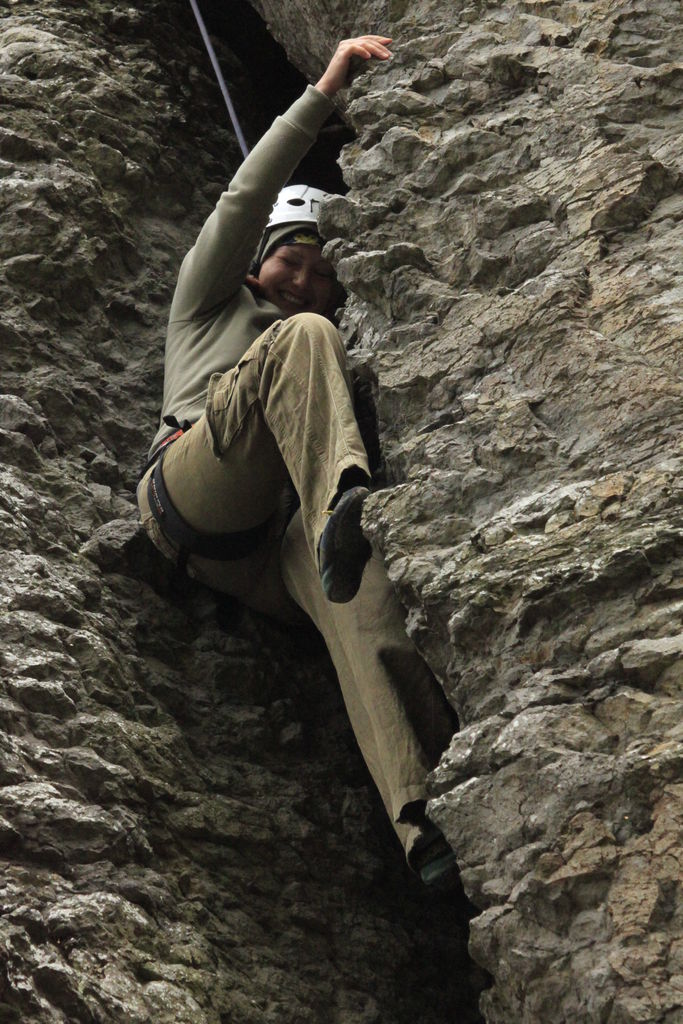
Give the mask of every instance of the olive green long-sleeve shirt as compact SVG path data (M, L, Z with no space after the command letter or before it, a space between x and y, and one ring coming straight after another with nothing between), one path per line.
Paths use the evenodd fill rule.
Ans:
M182 263L170 313L165 352L164 390L160 425L149 453L171 432L162 417L175 416L178 421L197 421L204 411L209 381L213 373L223 373L233 368L255 339L282 315L276 306L255 295L243 283L278 194L314 141L333 108L329 98L309 85L303 95L275 122L244 161L201 230L198 239Z

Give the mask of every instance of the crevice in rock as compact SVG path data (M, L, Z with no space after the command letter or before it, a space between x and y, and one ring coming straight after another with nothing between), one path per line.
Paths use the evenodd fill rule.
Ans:
M238 113L244 120L249 145L255 144L274 118L285 110L304 90L308 81L288 60L284 50L268 31L266 24L246 0L203 0L201 7L208 31L216 39L220 52L233 54L248 76L249 86L242 96L237 94ZM307 183L334 193L345 193L347 189L337 162L341 147L354 138L354 132L335 114L323 128L316 143L297 169L292 178L293 183Z

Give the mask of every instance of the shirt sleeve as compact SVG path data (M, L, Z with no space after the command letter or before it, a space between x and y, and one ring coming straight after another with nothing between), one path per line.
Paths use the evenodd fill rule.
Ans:
M283 115L279 116L244 161L204 225L195 244L183 261L171 309L170 321L194 319L231 298L242 284L278 194L315 140L320 129L334 108L328 97L309 85L304 93Z

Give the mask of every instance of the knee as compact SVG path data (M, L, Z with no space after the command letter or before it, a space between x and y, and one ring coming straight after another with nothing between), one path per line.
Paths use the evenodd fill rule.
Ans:
M304 312L290 316L284 321L280 330L277 340L279 346L308 347L317 349L326 348L332 348L339 362L344 363L346 359L346 351L338 331L334 325L325 317L316 313Z
M312 336L339 339L339 333L330 320L320 314L311 312L302 312L291 316L284 322L283 329L288 329L297 334L302 333Z

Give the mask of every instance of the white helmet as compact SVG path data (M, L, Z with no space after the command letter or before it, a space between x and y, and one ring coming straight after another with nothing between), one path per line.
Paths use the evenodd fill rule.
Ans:
M317 225L319 207L321 202L328 194L321 190L307 185L292 185L282 189L272 210L265 231L273 227L290 223L312 223Z
M329 194L317 188L303 184L288 186L281 190L273 207L265 229L259 244L253 268L259 267L273 232L290 224L311 224L317 230L317 221L320 204Z

